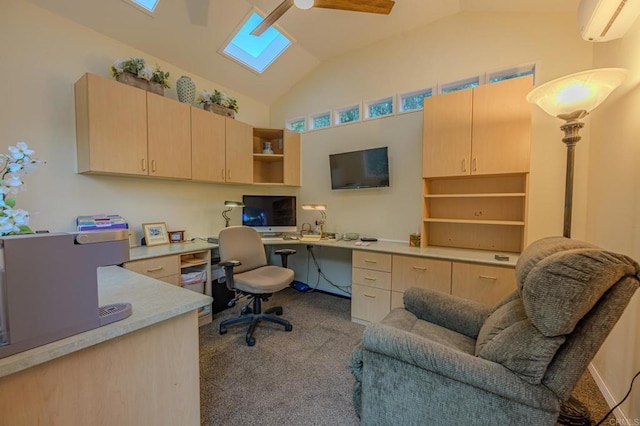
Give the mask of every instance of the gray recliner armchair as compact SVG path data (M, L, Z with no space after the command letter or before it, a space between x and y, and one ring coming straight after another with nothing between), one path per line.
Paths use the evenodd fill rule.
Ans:
M567 400L578 380L618 320L639 285L640 266L629 257L606 251L587 243L560 237L551 237L534 242L520 256L516 266L517 290L492 308L439 292L413 288L404 294L404 308L395 309L379 323L367 325L362 342L352 353L350 363L356 382L354 388L354 405L363 425L417 425L440 424L487 425L556 425L562 401Z

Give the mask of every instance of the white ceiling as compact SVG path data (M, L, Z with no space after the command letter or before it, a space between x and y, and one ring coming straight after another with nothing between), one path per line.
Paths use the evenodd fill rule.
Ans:
M26 0L32 3L74 21L209 80L267 104L273 103L320 63L336 56L425 25L449 15L464 11L498 11L533 12L576 11L579 0L397 0L390 15L381 15L324 9L301 10L293 7L277 22L278 28L294 40L294 44L261 75L252 72L217 52L253 8L267 15L282 0L160 0L153 17L138 10L123 0Z

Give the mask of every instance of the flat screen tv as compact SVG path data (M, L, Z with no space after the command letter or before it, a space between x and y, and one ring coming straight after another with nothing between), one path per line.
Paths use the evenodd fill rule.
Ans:
M243 201L244 205L242 213L242 225L251 227L261 233L272 233L293 232L297 232L296 213L296 196L260 195L243 195Z
M332 189L348 189L382 187L389 187L388 147L381 147L369 149L335 154L329 154L330 164L331 183Z

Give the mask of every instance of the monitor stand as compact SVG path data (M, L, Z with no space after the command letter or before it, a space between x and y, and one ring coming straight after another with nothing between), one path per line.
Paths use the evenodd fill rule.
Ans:
M278 239L283 239L282 233L268 232L266 233L260 233L261 238L264 239L269 239L273 240Z

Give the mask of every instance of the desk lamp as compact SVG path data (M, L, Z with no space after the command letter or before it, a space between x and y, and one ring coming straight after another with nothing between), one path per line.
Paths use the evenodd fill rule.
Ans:
M612 91L622 83L626 76L628 70L617 68L604 68L580 72L556 79L548 82L535 88L527 94L526 100L537 105L547 113L566 121L559 127L564 133L562 140L567 145L567 154L565 188L564 225L563 236L570 238L571 230L573 182L574 168L574 152L576 143L581 139L579 132L584 125L581 120L604 101Z
M245 207L244 203L243 202L235 201L225 201L224 206L228 208L222 212L222 216L224 217L225 221L225 228L229 227L231 219L227 214L234 208L239 207Z
M323 227L326 221L326 216L327 204L307 203L301 206L303 210L312 210L319 211L321 215L320 221L316 221L316 223L320 228L320 235L322 238L323 232Z

